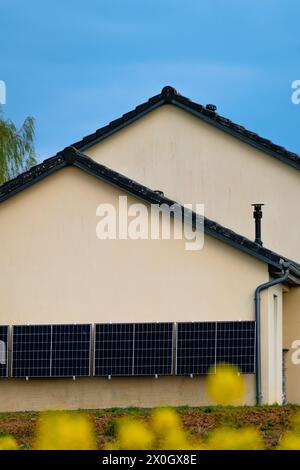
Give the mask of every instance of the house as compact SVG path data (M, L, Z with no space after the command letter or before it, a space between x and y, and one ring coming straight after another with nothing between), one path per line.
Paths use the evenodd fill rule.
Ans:
M133 110L0 187L0 258L2 277L0 285L0 367L1 411L70 408L97 408L117 406L200 405L209 404L204 384L206 373L213 373L217 362L231 362L239 365L247 383L246 404L300 402L298 360L300 333L298 310L300 303L300 251L297 243L300 224L297 217L298 185L300 157L220 116L213 105L202 106L180 95L171 87L164 87L161 92ZM99 218L111 206L119 217L121 198L131 207L138 203L145 208L139 215L139 225L152 223L150 208L155 205L183 209L186 204L205 204L203 249L187 250L185 238L118 237L113 226L113 237L98 236ZM263 219L256 218L257 236L262 222L262 241L254 235L253 207L254 203L263 203ZM190 210L189 224L195 228L199 215ZM183 223L175 218L171 222L172 229Z

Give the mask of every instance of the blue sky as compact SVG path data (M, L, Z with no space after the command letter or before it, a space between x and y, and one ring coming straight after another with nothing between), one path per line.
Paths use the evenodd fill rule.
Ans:
M300 107L291 103L291 82L300 78L300 2L296 0L57 0L0 0L0 79L7 83L7 103L3 108L4 114L20 125L27 115L36 117L36 148L39 159L47 157L121 115L158 92L166 84L172 85L182 94L203 104L216 103L219 113L300 154L299 126L300 122Z

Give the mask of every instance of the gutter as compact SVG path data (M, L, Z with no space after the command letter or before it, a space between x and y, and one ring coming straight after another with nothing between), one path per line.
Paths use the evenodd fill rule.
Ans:
M261 363L261 333L260 322L261 318L260 307L260 292L268 288L282 283L288 279L290 272L290 263L283 262L282 266L284 270L284 274L280 277L274 280L269 281L258 286L255 291L255 310L256 332L256 404L261 406L262 402L262 396Z

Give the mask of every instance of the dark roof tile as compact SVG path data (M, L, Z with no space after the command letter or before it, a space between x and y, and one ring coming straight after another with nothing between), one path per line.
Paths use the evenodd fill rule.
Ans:
M102 135L109 131L110 130L110 126L108 125L104 126L104 127L97 130L96 132L96 136Z

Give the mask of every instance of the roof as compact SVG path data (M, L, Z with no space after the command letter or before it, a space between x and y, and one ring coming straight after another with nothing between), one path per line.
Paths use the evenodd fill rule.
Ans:
M125 176L107 167L96 162L92 159L72 147L68 147L55 156L46 160L0 186L0 203L13 196L44 178L64 167L71 165L80 169L107 183L111 184L144 201L151 204L166 204L170 207L175 204L183 208L180 204L166 197L161 193L144 186ZM297 263L288 259L221 225L216 222L205 217L204 220L204 231L211 236L260 260L267 263L273 274L275 274L282 271L283 263L287 262L291 264L291 271L295 277L300 279L300 265ZM197 214L192 212L192 222L195 227Z
M198 103L192 101L188 98L179 94L172 86L165 86L160 93L152 97L132 110L123 115L119 118L111 122L107 125L86 136L79 141L71 145L78 150L82 151L97 143L123 128L129 125L146 114L159 107L166 104L170 104L175 106L192 114L202 120L227 133L289 165L299 170L300 168L300 157L299 155L284 148L232 121L218 114L214 105L210 105L204 106Z

